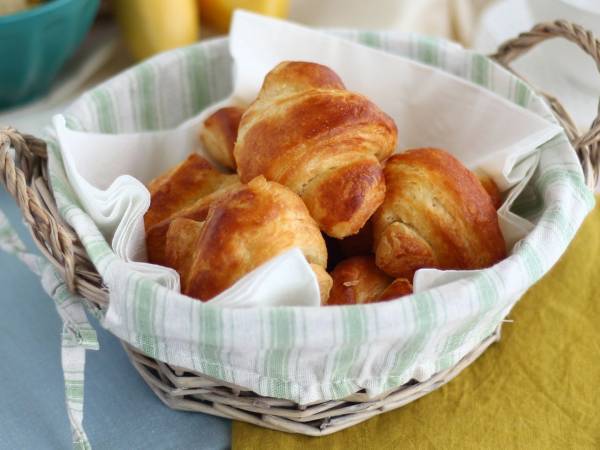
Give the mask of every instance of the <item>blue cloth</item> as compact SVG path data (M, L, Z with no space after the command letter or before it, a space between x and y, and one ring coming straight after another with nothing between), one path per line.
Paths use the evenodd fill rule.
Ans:
M61 324L51 299L43 292L38 278L14 257L0 251L0 449L67 449L71 447L71 435L65 406L64 389L60 359L60 338ZM94 450L113 449L220 449L230 448L230 421L202 414L174 411L163 405L134 369L117 339L90 319L98 332L100 351L88 351L86 363L84 426ZM27 231L22 224L20 213L7 193L0 187L0 207L31 251L35 248Z

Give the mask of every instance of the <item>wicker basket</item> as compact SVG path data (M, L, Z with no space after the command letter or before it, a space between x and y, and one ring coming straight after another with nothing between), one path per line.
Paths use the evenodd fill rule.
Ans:
M471 363L501 336L499 328L454 366L420 383L412 382L373 398L361 391L341 400L329 401L302 406L288 400L264 397L240 387L197 373L193 373L150 358L124 343L125 348L134 366L156 394L166 405L174 409L202 412L252 423L263 427L315 436L329 434L351 426L383 412L400 407L436 389L449 381ZM0 131L0 171L2 182L18 203L35 242L43 254L61 273L71 291L89 300L94 307L103 310L107 308L109 296L100 276L88 258L75 233L58 214L48 182L45 143L41 140L9 128ZM576 44L587 53L600 65L600 44L591 33L578 26L562 21L539 25L504 44L492 58L504 67L541 41L560 36ZM568 114L553 97L542 94L546 97L577 153L583 169L587 185L591 190L595 186L600 162L600 117L594 120L589 131L580 136Z

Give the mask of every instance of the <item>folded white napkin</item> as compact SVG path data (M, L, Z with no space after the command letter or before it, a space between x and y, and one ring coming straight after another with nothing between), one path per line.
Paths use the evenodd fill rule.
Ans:
M410 147L431 146L447 149L470 168L480 168L490 175L503 191L515 186L499 213L502 230L510 246L531 229L531 224L510 212L509 207L537 161L536 148L560 132L559 127L479 86L435 68L321 32L286 22L238 11L234 17L230 40L230 50L235 64L234 89L230 98L211 107L174 129L126 134L103 134L74 131L68 128L62 116L55 116L54 123L67 174L83 206L110 242L117 256L131 263L132 270L139 270L173 288L178 290L178 277L173 270L145 263L143 216L149 205L149 194L144 184L180 161L191 151L203 152L197 140L198 129L206 116L224 104L249 103L256 97L266 73L283 60L314 61L328 66L337 72L349 89L364 94L395 120L399 135L399 151ZM247 275L242 281L253 288L250 294L239 289L238 283L211 301L216 305L233 306L314 305L319 303L315 277L299 251L288 253ZM266 270L276 261L289 263L290 270ZM417 278L415 289L419 290L421 276Z

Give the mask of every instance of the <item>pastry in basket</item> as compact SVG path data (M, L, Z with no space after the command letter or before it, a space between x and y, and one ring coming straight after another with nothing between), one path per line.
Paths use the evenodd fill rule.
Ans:
M374 235L374 247L377 266L389 275L411 280L417 269L427 267L446 269L476 269L491 266L506 256L505 243L499 227L496 210L491 198L475 175L466 168L455 158L447 152L439 149L424 148L407 151L393 156L387 162L384 170L387 189L385 200L373 217Z
M223 174L214 169L208 161L196 154L192 154L181 163L149 183L148 188L151 194L151 205L144 218L148 259L151 263L164 264L164 247L168 228L171 221L177 217L184 217L202 220L208 212L208 207L212 201L233 186L239 184L239 178L235 175Z
M393 153L397 140L397 129L392 119L364 96L346 90L340 78L330 69L322 65L306 62L283 62L267 74L257 99L242 116L234 152L238 173L244 183L259 175L283 184L302 197L311 214L325 233L337 239L357 233L383 201L385 188L381 162Z
M499 209L502 204L502 196L499 189L492 179L492 178L484 173L479 171L475 171L476 174L480 182L484 188L490 196L495 209Z
M195 250L195 244L199 237L205 222L191 219L180 217L171 221L166 235L165 264L174 269L180 274L180 279L183 290L186 279L182 274L188 274L192 263Z
M373 256L357 256L345 260L339 263L332 272L333 285L328 300L323 304L330 305L336 305L369 303L396 298L412 293L412 286L408 280L403 279L398 282L377 268Z
M188 293L187 286L190 269L197 251L197 243L205 223L185 218L178 218L173 220L169 227L166 240L166 265L176 270L180 275L182 286L182 292L192 296L192 293ZM332 278L321 265L313 263L309 263L316 277L322 302L326 301L332 286Z
M413 294L413 288L412 284L408 279L404 278L397 278L381 293L379 297L379 301L392 300L403 296Z
M331 279L324 269L327 263L327 252L324 240L316 223L310 216L306 207L299 196L283 186L259 176L245 185L239 185L212 203L204 220L177 219L171 222L166 239L166 264L180 272L182 293L203 300L209 300L232 285L243 276L267 261L294 247L300 249L315 272L320 285L322 300L327 298L331 284Z
M200 132L200 139L209 156L224 167L229 169L236 170L236 165L233 154L234 146L237 138L239 123L245 108L232 106L219 109L206 119Z
M223 174L219 172L205 159L198 154L192 153L185 160L161 176L150 182L148 186L151 196L151 205L144 217L144 224L147 229L194 203L198 199L218 190L223 187L238 182L237 176Z

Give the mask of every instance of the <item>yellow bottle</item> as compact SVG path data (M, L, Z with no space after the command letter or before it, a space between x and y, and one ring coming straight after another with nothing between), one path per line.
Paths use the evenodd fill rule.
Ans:
M115 10L126 44L133 56L137 59L143 59L162 51L190 44L198 40L200 28L197 0L115 0Z
M222 32L228 32L233 11L238 8L247 10L266 15L283 18L287 17L289 6L289 0L198 0L200 7L200 11L203 21L217 31Z

